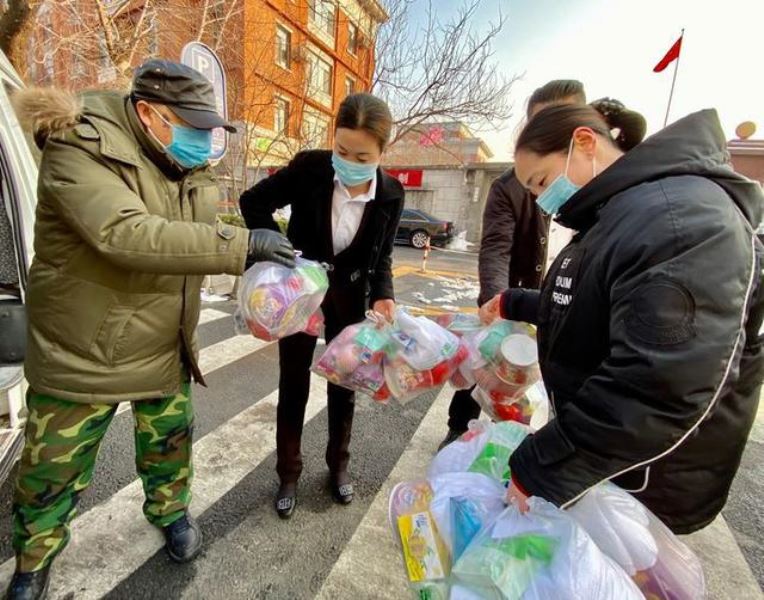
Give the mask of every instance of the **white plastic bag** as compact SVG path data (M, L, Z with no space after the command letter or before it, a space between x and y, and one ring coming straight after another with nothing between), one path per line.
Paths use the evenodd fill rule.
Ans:
M428 473L428 478L432 479L447 473L470 472L486 475L504 484L510 480L509 466L508 462L511 455L530 431L528 427L512 421L493 423L482 421L472 421L469 425L469 430L458 440L445 447L433 458Z
M485 329L483 326L481 329L465 332L461 337L461 342L466 352L466 357L454 374L449 382L455 389L470 389L476 385L475 373L480 369L486 367L488 363L481 355L478 348L478 343Z
M705 597L705 585L702 567L694 553L673 534L654 514L635 498L614 484L606 483L596 486L567 511L589 534L603 552L617 562L632 578L647 598L666 600L692 600Z
M302 331L317 336L323 323L320 308L329 286L325 267L319 263L298 257L295 268L291 269L272 262L259 262L245 272L241 280L238 297L238 308L234 316L237 332L242 333L251 332L255 337L268 341L280 339Z
M467 351L462 345L457 337L433 321L424 317L414 317L399 309L396 313L395 322L391 332L394 350L390 354L385 362L384 369L386 382L392 396L401 403L407 402L428 391L444 385L467 357Z
M393 333L393 338L397 343L401 357L412 367L419 371L431 369L455 354L459 346L459 342L456 336L433 321L425 317L415 317L400 309L395 314L395 329Z
M582 528L568 515L553 505L539 498L530 498L530 511L523 515L514 507L509 507L477 536L452 568L452 576L458 585L489 599L514 600L542 599L547 600L635 600L644 598L635 584L617 564L603 554Z
M481 529L501 513L505 508L506 488L496 480L479 473L466 472L444 474L429 481L433 494L430 504L430 510L436 521L439 530L454 560L458 558L471 540Z

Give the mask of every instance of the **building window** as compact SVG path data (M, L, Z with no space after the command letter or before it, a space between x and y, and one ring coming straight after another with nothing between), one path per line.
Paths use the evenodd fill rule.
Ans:
M290 107L290 102L285 99L277 97L275 101L275 124L274 129L277 136L289 137Z
M318 147L324 148L328 146L329 121L326 119L320 119L317 121L316 134L316 140Z
M348 52L354 56L357 56L358 52L359 42L359 37L358 39L359 32L357 27L352 23L348 23Z
M309 0L309 22L326 35L334 39L334 26L336 10L333 0Z
M324 117L310 115L306 115L304 121L303 134L305 138L305 143L308 148L325 148L329 143L329 120Z
M324 148L328 146L329 125L330 125L329 119L319 113L309 112L305 112L303 119L303 136L307 148Z
M355 80L350 77L346 77L345 82L345 97L352 95L355 91Z
M289 69L291 65L291 32L285 28L277 24L276 31L276 64L286 69Z
M331 97L332 93L332 89L333 69L332 65L317 56L313 55L310 62L310 71L309 75L310 87L312 94L318 94Z

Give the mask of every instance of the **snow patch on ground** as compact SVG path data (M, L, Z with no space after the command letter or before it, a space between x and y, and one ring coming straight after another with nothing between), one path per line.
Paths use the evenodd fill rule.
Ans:
M462 231L457 234L447 245L447 249L451 250L462 251L467 251L475 244L466 240L467 231Z
M428 297L421 291L414 292L412 295L417 301L429 305L434 304L445 310L454 310L456 306L472 305L477 299L479 295L479 283L473 280L460 278L451 278L442 276L438 276L435 282L430 282L429 285L436 288L432 293L440 295L435 298Z

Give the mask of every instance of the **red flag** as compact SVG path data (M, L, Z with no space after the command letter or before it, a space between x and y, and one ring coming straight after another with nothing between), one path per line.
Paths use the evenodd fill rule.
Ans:
M655 73L663 72L674 60L678 59L680 55L683 36L682 34L658 64L653 69Z

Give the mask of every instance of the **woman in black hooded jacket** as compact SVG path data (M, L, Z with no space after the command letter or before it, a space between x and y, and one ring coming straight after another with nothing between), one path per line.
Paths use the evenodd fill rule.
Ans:
M540 496L564 507L574 503L599 482L611 480L633 493L677 533L689 533L710 524L723 507L756 414L764 366L760 330L764 305L761 284L762 248L753 231L762 218L761 187L732 171L718 117L713 109L695 113L671 125L625 154L616 145L618 110L605 117L591 107L567 106L547 108L530 121L518 139L515 157L518 180L537 196L541 207L577 233L553 265L540 292L512 289L496 297L481 310L486 321L500 315L537 324L541 367L555 414L551 421L522 444L509 460L513 481L507 496L523 510L528 495Z

